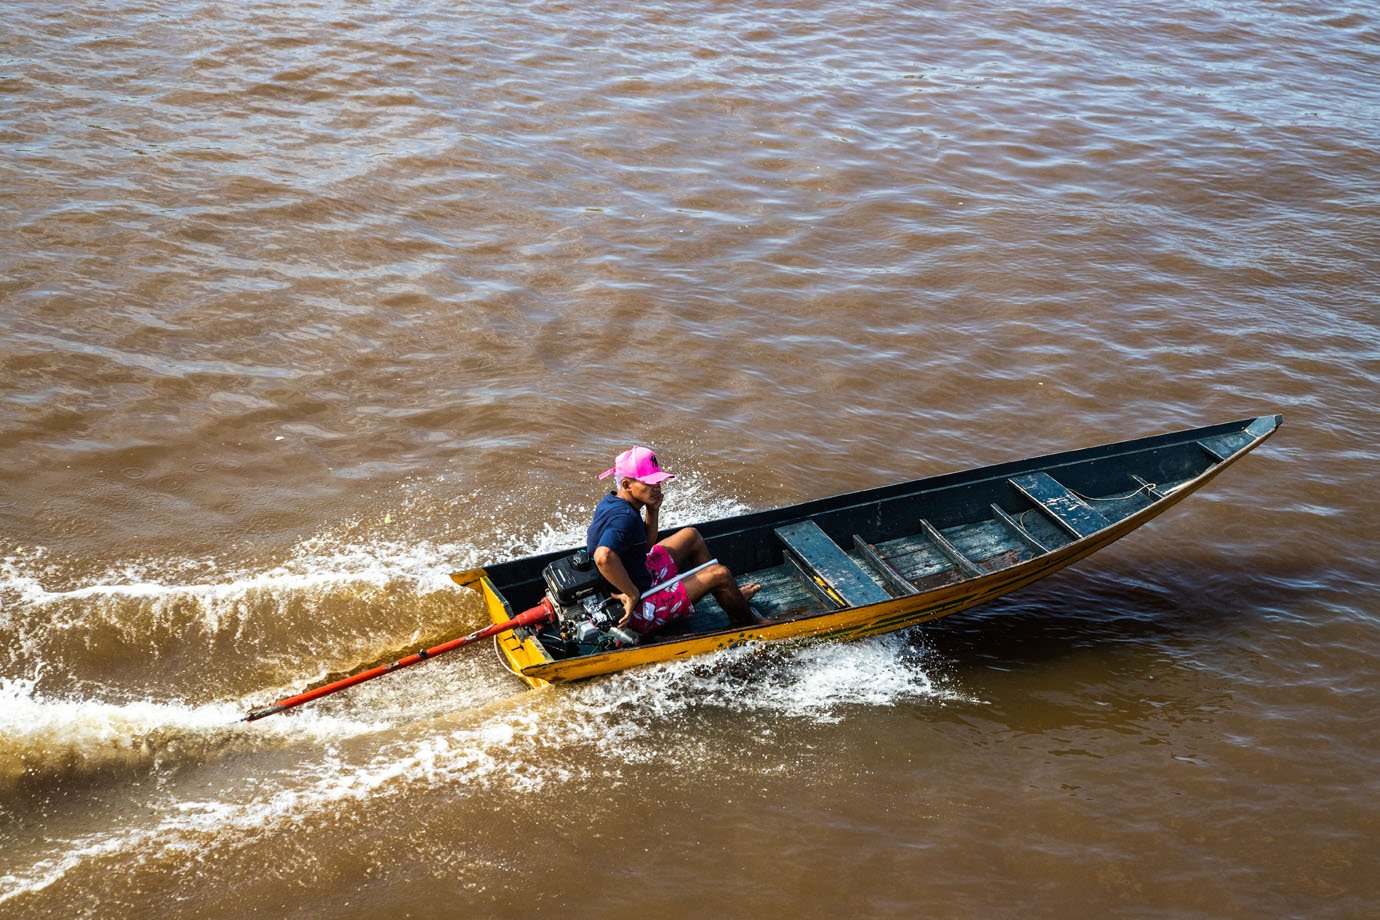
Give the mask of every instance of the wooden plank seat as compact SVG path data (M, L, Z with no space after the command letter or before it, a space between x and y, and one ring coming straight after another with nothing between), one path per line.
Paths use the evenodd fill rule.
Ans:
M891 600L891 595L851 558L812 519L773 529L784 545L787 559L797 566L806 582L839 608L860 606Z
M1076 538L1088 537L1106 527L1109 521L1094 508L1047 473L1040 471L1008 479L1009 483L1031 500L1057 523Z

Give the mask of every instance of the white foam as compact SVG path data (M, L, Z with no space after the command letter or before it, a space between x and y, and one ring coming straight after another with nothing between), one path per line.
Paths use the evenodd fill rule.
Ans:
M60 591L44 587L43 575L60 575L44 548L18 548L0 561L0 590L11 591L18 602L35 607L89 599L124 598L156 601L169 598L192 598L210 605L237 600L254 593L300 593L337 585L354 583L382 587L398 579L412 582L425 591L450 586L449 572L514 557L577 547L583 543L589 509L567 507L551 509L535 531L499 538L508 548L502 554L471 544L415 539L360 538L329 531L305 540L293 547L286 558L264 570L228 569L216 559L166 559L118 564L95 576L95 583ZM746 508L735 500L703 496L704 486L692 485L679 489L674 506L668 507L665 527L683 526L691 521L739 513ZM154 576L154 572L164 576L168 573L216 572L223 577L215 581L169 582ZM517 501L499 498L493 502L499 508ZM352 531L358 526L353 524L338 530Z
M232 702L192 705L138 700L119 703L51 697L35 691L41 675L37 672L26 678L0 678L0 734L5 755L0 765L0 793L22 781L42 783L75 774L90 774L113 769L145 772L200 761L228 752L335 741L381 728L377 721L315 715L250 733L237 725L245 712Z
M378 554L362 551L331 554L317 560L304 572L296 566L280 565L264 571L229 574L229 580L218 582L168 583L148 579L145 567L131 564L110 570L99 576L101 582L67 590L46 589L37 576L20 568L20 560L13 556L4 560L4 587L15 593L19 601L36 606L86 599L127 598L156 600L171 597L193 597L209 602L237 599L253 592L286 593L306 591L343 582L356 582L382 586L391 579L410 572L398 571L397 567L380 564ZM216 569L215 561L192 562L180 560L162 567ZM430 580L436 575L433 569L424 576Z
M647 708L649 715L666 719L690 707L717 706L745 712L762 712L820 722L837 722L850 706L885 706L908 700L957 701L969 698L936 682L922 667L924 653L909 646L903 635L889 635L850 643L815 644L788 648L750 645L726 650L703 658L670 662L660 667L617 675L579 688L587 703L596 707L625 705L629 696Z

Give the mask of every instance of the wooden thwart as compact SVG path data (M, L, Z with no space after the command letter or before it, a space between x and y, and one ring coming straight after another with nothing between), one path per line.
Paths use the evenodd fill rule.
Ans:
M1013 533L1030 548L1041 554L1051 552L1050 548L1032 534L1017 520L998 505L992 503L991 508L997 520L1001 521Z
M1041 471L1011 478L1007 481L1034 502L1057 523L1076 538L1088 537L1106 527L1110 522L1085 501L1061 484L1046 472Z
M986 573L952 544L928 520L920 519L919 524L922 531L932 544L967 578L978 577Z
M773 529L785 546L787 558L798 567L809 583L831 602L841 607L854 607L891 600L891 595L851 558L811 519Z
M1251 434L1245 431L1236 431L1202 438L1197 441L1197 445L1218 461L1225 461L1235 454L1253 444L1254 440Z
M1205 441L1200 440L1196 443L1206 454L1216 462L1221 462L1227 460L1231 454L1225 453L1221 450Z
M899 596L904 596L918 593L916 586L891 564L872 544L868 543L859 535L855 534L853 538L856 551L865 558L868 562L891 586Z

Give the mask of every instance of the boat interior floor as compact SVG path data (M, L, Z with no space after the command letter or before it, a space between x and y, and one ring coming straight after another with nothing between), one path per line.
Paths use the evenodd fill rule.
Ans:
M1175 483L1152 484L1136 479L1123 494L1084 497L1066 489L1048 477L1032 477L1013 483L1032 500L1030 508L1011 513L993 505L989 518L939 529L923 519L916 521L916 533L871 544L859 535L852 535L851 545L832 540L808 523L777 530L782 543L781 563L765 568L736 574L740 585L756 582L763 586L752 602L753 610L773 620L785 620L832 611L848 604L830 588L832 572L852 580L853 589L875 600L921 593L1008 568L1065 546L1086 529L1124 519L1174 491ZM674 640L729 627L728 617L711 595L697 602L692 615L642 639L648 643Z

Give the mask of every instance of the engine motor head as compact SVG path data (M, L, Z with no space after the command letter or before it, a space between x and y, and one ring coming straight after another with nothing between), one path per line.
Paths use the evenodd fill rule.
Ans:
M557 605L567 605L574 604L602 589L604 585L602 577L587 552L582 550L570 556L555 560L542 571L549 594Z
M613 597L587 552L582 551L552 562L543 570L548 596L555 606L561 636L577 644L592 646L599 650L634 645L639 641L636 634L616 626L624 612L623 606Z

